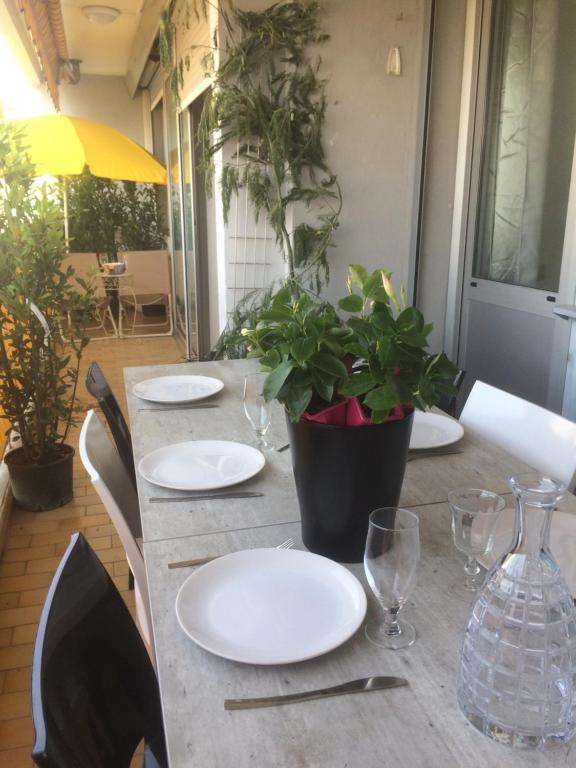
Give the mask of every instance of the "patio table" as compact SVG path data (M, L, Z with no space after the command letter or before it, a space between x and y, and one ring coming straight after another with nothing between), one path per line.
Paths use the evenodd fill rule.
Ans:
M464 453L414 461L407 466L402 502L417 511L421 522L422 555L417 586L404 612L419 632L416 644L407 650L392 652L372 647L361 631L333 652L302 663L278 666L254 666L225 660L201 649L180 630L174 608L176 594L192 569L168 569L169 562L259 547L275 547L290 536L303 549L289 452L268 454L266 470L243 486L264 491L262 499L167 504L151 504L148 497L170 494L138 478L144 534L144 553L149 583L158 671L171 768L231 768L274 766L280 768L354 768L462 766L497 768L570 764L570 746L545 754L514 750L497 744L476 732L459 712L455 696L458 650L472 597L465 591L462 561L452 546L446 494L453 486L478 485L507 493L507 475L527 469L522 463L491 446L466 436L460 444ZM188 439L219 438L251 442L253 437L240 405L243 374L258 367L252 360L125 369L126 380L136 460L155 447ZM144 402L132 395L132 384L147 378L184 372L217 376L225 382L217 409L161 413L140 412ZM392 675L408 678L409 687L263 709L224 711L223 699L273 695L318 688L373 675ZM283 415L279 408L275 413L271 437L276 446L286 442ZM363 582L368 596L370 613L378 609L366 584L361 563L346 566ZM576 512L576 500L570 495L560 505L565 511Z
M191 440L212 439L230 440L256 445L255 435L244 413L242 403L243 378L245 373L260 369L256 360L224 361L130 368L125 369L125 379L133 446L136 463L149 452L162 446ZM262 472L238 487L264 492L265 497L245 500L197 501L190 503L150 503L150 497L174 497L180 493L153 485L139 476L138 483L144 541L150 541L252 526L297 521L300 517L293 479L290 451L266 453L266 466ZM499 493L509 493L507 477L526 468L523 463L501 450L466 434L458 446L463 453L412 461L407 464L400 504L407 507L446 501L448 492L456 486L487 487ZM132 393L133 385L148 378L189 373L216 377L224 382L224 389L209 401L218 404L220 408L185 410L180 409L164 410L164 406L143 401ZM278 448L288 442L285 417L281 406L274 401L271 427L266 437ZM159 411L142 410L157 407Z

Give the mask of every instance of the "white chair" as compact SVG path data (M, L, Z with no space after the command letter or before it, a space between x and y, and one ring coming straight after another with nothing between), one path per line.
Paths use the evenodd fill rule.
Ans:
M132 314L131 335L137 337L172 335L173 329L170 256L168 251L124 251L124 258L128 265L128 272L131 279L129 283L120 283L120 300L123 310ZM158 311L158 322L154 321L153 316L146 320L146 311L151 312ZM160 331L153 331L158 326Z
M539 471L566 483L569 490L573 491L576 471L576 424L548 410L480 381L475 382L460 417L460 421L465 429L495 444Z
M87 331L103 331L104 336L96 337L92 336L93 341L119 335L113 313L111 309L111 297L106 293L103 281L94 277L99 271L99 266L96 254L92 253L69 253L63 261L62 266L64 272L69 265L73 268L76 276L92 284L95 294L95 315L96 325L89 325ZM109 334L106 328L106 318L110 321L114 334ZM82 291L81 286L73 280L75 290Z
M134 532L138 532L141 528L138 498L125 468L115 447L105 431L94 410L89 410L85 418L80 435L79 448L81 460L92 481L93 486L105 507L116 529L126 553L127 560L134 577L135 599L138 619L144 638L151 650L153 645L147 580L141 546Z

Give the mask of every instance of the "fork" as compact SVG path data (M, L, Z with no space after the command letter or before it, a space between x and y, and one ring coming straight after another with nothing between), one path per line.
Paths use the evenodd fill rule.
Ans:
M199 566L218 558L219 556L213 555L215 556L209 556L188 560L179 561L168 563L168 569L174 569L184 567ZM276 549L291 549L294 545L295 542L291 536L276 547Z

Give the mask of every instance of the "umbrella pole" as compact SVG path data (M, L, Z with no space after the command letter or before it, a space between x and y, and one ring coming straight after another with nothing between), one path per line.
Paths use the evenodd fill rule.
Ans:
M68 208L67 183L66 177L61 177L63 200L64 227L65 245L66 252L69 253L69 231Z

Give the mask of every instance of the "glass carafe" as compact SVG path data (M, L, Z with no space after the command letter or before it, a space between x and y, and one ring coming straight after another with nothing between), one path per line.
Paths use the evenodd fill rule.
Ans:
M458 702L463 713L476 728L496 741L518 747L543 749L566 743L576 732L576 610L571 594L549 549L550 523L555 506L566 490L563 484L547 477L531 474L512 477L510 483L516 497L516 517L514 537L509 551L499 559L490 571L474 603L466 629L461 653L458 684Z

